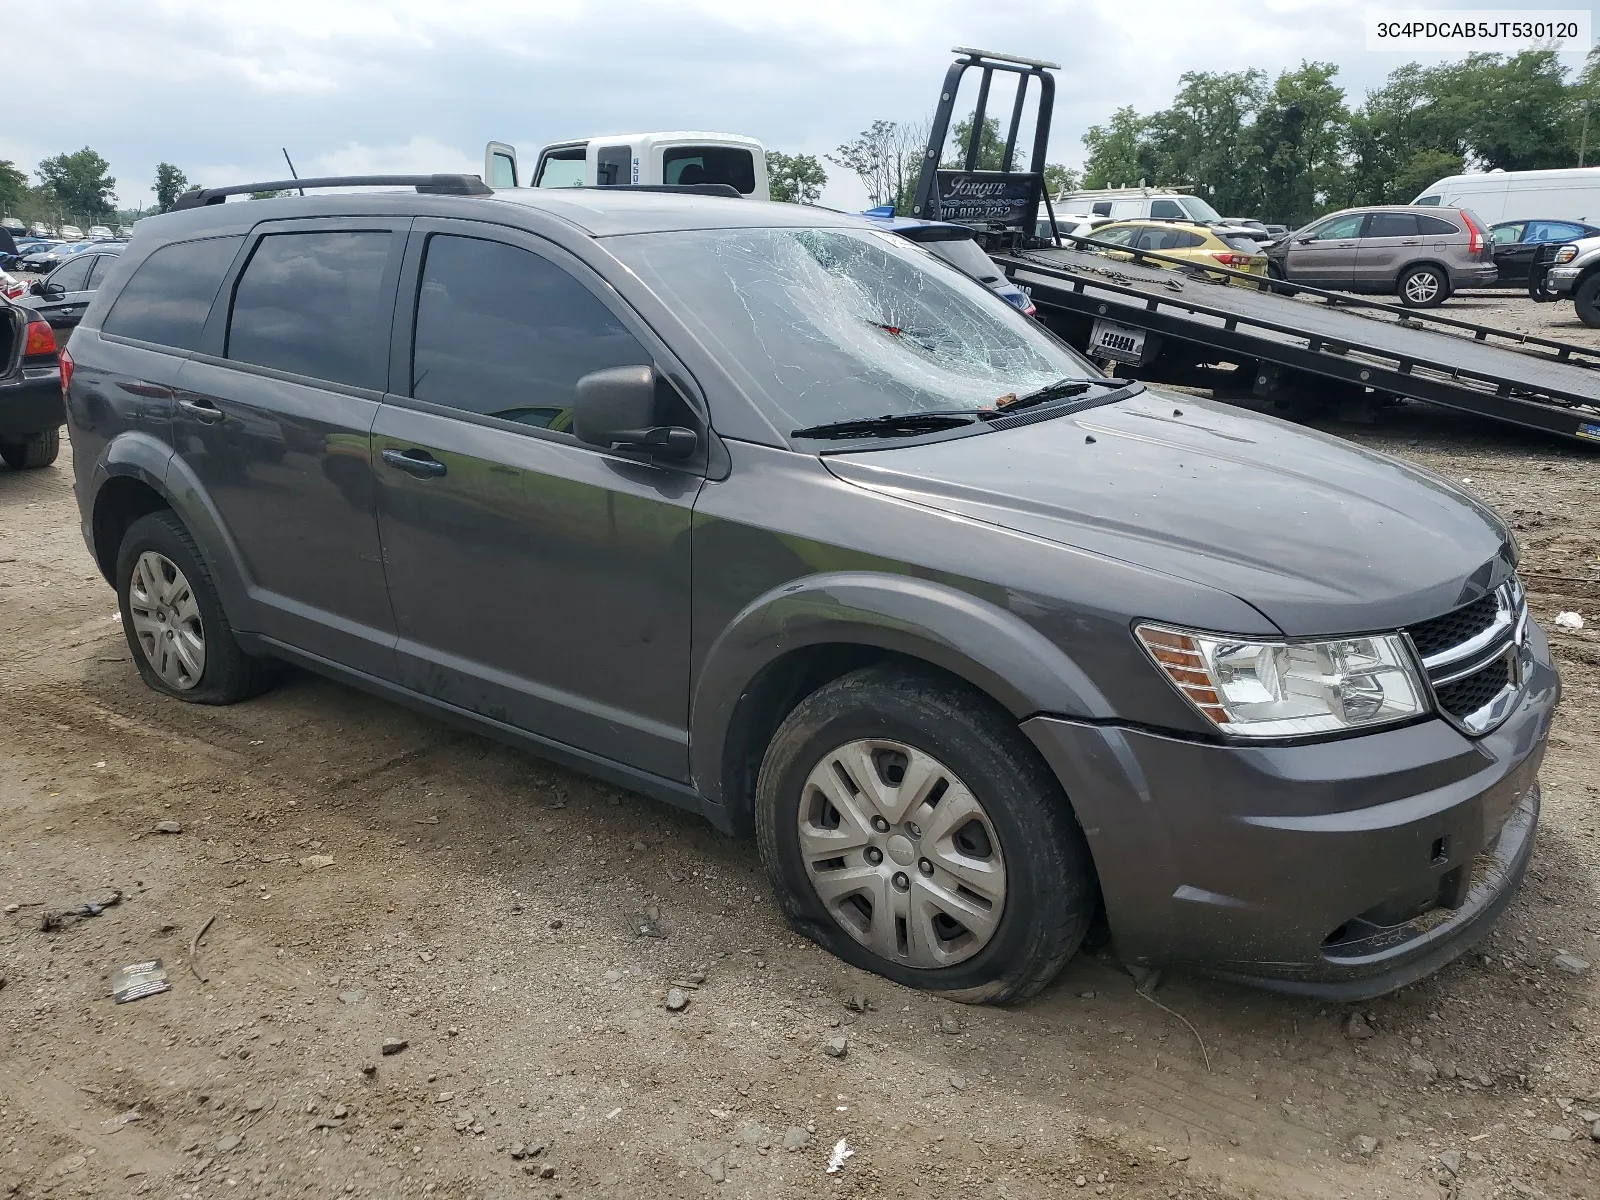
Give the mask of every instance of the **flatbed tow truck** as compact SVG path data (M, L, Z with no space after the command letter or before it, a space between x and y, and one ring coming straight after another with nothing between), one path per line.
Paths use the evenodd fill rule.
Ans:
M1220 266L1201 270L1159 253L1114 247L1116 258L1095 252L1095 239L1059 236L1048 242L1036 237L1040 207L1051 210L1043 180L1056 64L957 47L933 122L911 215L973 225L988 252L1016 284L1029 290L1043 323L1082 351L1131 377L1211 389L1221 400L1254 397L1285 407L1372 409L1406 397L1600 446L1600 350L1301 285L1265 280ZM1019 76L1000 172L978 170L979 138L995 73ZM963 168L939 166L961 78L968 69L982 72ZM1027 91L1035 79L1040 86L1029 170L1013 169Z

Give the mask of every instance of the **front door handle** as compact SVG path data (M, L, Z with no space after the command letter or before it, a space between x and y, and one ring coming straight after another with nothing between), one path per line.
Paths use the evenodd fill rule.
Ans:
M216 423L222 421L226 416L211 400L187 398L178 401L178 407L201 422L206 423Z
M446 475L446 464L435 459L426 450L415 448L404 451L387 449L382 452L382 457L385 462L418 478L430 478Z

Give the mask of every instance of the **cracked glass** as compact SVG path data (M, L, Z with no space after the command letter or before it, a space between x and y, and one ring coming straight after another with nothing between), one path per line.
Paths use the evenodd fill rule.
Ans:
M640 234L607 239L607 246L663 300L784 432L817 424L892 414L992 406L1007 392L1021 395L1067 376L1098 375L1092 366L992 292L907 240L874 230L761 228Z

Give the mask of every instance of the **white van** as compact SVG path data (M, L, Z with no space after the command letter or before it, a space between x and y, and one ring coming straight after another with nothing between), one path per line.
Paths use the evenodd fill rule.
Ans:
M664 132L608 135L551 144L541 149L530 179L521 174L515 148L503 142L489 142L486 148L484 178L492 187L553 187L711 183L729 184L743 196L764 200L770 198L764 147L757 139L741 135L695 131Z
M1490 224L1511 220L1550 219L1600 224L1600 167L1506 172L1499 170L1446 177L1428 188L1411 202L1415 205L1465 207Z
M1052 198L1053 207L1060 213L1080 213L1092 217L1106 217L1116 220L1151 219L1189 222L1203 224L1219 224L1224 220L1210 204L1196 196L1161 187L1138 187L1134 188L1099 189L1064 192Z

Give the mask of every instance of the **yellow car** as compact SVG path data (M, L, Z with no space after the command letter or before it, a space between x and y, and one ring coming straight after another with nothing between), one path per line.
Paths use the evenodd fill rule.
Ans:
M1088 235L1096 242L1152 251L1199 266L1219 265L1266 278L1268 260L1256 241L1242 233L1220 231L1213 227L1169 221L1125 221L1099 226ZM1219 273L1209 277L1218 281L1251 286L1247 281ZM1114 258L1127 259L1132 255L1094 246L1089 247ZM1176 264L1160 259L1145 259L1147 263L1176 269Z

